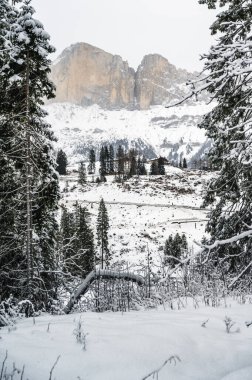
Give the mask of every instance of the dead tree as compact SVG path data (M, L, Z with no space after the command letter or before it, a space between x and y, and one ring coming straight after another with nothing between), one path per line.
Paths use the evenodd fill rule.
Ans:
M109 270L95 270L91 272L90 272L85 279L77 288L72 294L68 303L64 309L65 314L71 313L70 312L74 305L80 298L82 296L88 291L91 284L97 279L123 279L126 281L131 281L136 283L141 286L144 285L145 282L142 276L127 272L120 272Z

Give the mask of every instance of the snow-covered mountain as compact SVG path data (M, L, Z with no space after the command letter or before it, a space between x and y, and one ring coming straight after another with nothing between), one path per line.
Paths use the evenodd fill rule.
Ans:
M83 159L83 155L87 157L89 148L94 147L98 151L101 145L108 144L114 144L115 147L121 144L128 148L136 148L148 158L160 155L176 160L185 157L189 160L198 152L206 140L204 131L199 129L197 125L202 115L209 111L209 106L202 104L181 106L168 109L162 106L156 106L152 107L148 110L138 110L130 111L123 109L117 111L113 110L104 110L96 105L84 108L80 106L68 103L55 103L45 106L48 113L47 120L52 126L58 140L57 147L63 149L67 154L71 163L77 162Z
M137 149L149 159L160 154L178 163L183 156L189 159L197 154L206 140L204 132L196 128L201 116L210 109L202 103L198 103L191 99L183 106L166 109L165 105L178 102L188 94L189 90L186 85L186 80L195 78L196 73L189 73L185 70L178 69L165 58L157 54L150 54L145 56L136 71L129 67L128 63L118 56L113 55L86 43L77 43L65 49L52 66L51 78L56 85L56 97L46 107L49 113L48 120L52 125L58 140L58 146L66 151L71 162L77 162L87 155L88 149L92 147L98 151L101 145L107 144L122 145L127 149L133 147Z

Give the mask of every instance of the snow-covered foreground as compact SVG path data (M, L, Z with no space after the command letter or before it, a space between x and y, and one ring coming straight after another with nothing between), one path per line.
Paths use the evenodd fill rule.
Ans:
M175 354L182 360L176 364L167 364L159 374L158 380L252 380L252 326L247 328L244 322L252 319L252 304L239 304L235 301L228 300L227 307L210 308L200 304L200 308L196 309L189 305L179 310L163 309L123 313L125 314L108 312L100 314L94 313L75 314L60 316L45 315L37 317L34 326L32 318L22 320L17 324L16 329L9 332L7 328L0 330L0 361L2 361L6 350L8 350L8 361L11 366L13 361L18 368L25 364L25 379L34 380L49 380L49 373L56 359L60 354L60 358L53 372L52 379L63 380L81 379L86 380L141 380L152 371L161 366L166 359ZM85 352L77 342L73 332L80 317L82 318L84 332L88 333ZM225 330L225 325L223 321L226 315L236 322L232 333L228 334ZM201 327L202 322L208 319L206 328ZM240 331L236 332L237 327Z

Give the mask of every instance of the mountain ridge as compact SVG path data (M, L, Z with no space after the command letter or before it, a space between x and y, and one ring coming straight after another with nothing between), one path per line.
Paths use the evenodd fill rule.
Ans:
M105 109L112 110L127 109L132 110L136 109L145 110L149 109L152 105L161 105L169 103L172 101L176 102L186 95L188 91L185 85L186 80L194 78L197 73L190 73L182 69L178 69L160 54L149 54L144 56L141 63L136 70L129 66L128 62L118 55L114 55L87 43L80 42L67 47L54 62L52 66L51 78L56 85L56 98L50 102L67 102L78 105L85 106L96 104Z

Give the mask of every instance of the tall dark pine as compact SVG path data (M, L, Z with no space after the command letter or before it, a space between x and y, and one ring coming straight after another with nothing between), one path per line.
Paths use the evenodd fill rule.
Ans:
M105 167L105 173L108 174L110 170L110 160L109 149L107 145L105 145L104 147L104 151Z
M98 246L100 247L101 255L100 260L101 258L101 266L103 270L104 266L108 267L109 266L111 257L108 246L108 238L109 222L107 210L104 201L102 197L99 206L97 222L97 236Z
M164 157L159 157L158 160L158 171L160 175L165 175L165 168L164 163L165 165L165 161Z
M99 156L100 163L100 167L99 171L100 173L100 177L101 181L105 181L106 179L105 174L106 176L106 158L105 149L102 145L100 152L100 158Z
M252 116L251 110L252 96L252 56L251 51L252 37L251 33L252 17L252 5L251 0L238 1L234 0L221 1L217 0L199 0L203 4L207 4L209 8L213 8L217 5L226 5L211 27L212 34L218 34L218 41L204 57L207 76L205 87L215 102L215 107L204 117L201 127L206 129L208 135L213 141L213 147L210 152L210 164L219 170L215 177L211 179L205 201L205 205L213 205L206 231L210 234L209 246L218 263L229 275L233 273L235 284L251 273L252 267L252 177L251 152L252 136L251 132Z
M93 233L89 225L89 213L85 207L81 207L77 210L78 214L78 221L76 233L76 250L75 254L77 255L76 267L76 271L75 273L83 277L84 277L90 272L94 269L95 254L94 243L94 238Z
M44 120L46 113L41 107L44 98L52 98L54 87L48 77L51 62L46 57L55 50L49 43L49 37L40 22L33 18L34 10L30 5L30 1L24 1L19 9L12 8L12 11L3 15L0 10L1 23L9 23L9 32L6 36L4 43L4 55L1 54L0 79L1 92L0 103L0 159L3 164L3 170L7 169L3 176L5 184L0 194L0 229L4 225L5 230L0 232L0 290L3 297L7 296L11 293L18 297L27 297L34 301L47 301L49 295L53 297L55 280L54 272L55 266L54 258L55 236L57 225L55 218L55 212L59 195L57 177L55 170L56 164L54 159L52 143L54 139L50 127ZM13 177L10 177L12 171Z
M78 183L82 186L84 186L86 184L87 180L86 167L84 163L82 162L81 162L78 169Z
M115 160L114 154L114 150L113 145L110 145L109 148L109 173L112 174L114 173L114 158Z
M76 229L74 214L68 211L66 207L63 206L62 209L60 227L60 237L61 243L60 250L63 256L63 270L72 274L74 266L74 262L72 258L75 254Z
M150 168L150 175L158 175L159 173L158 163L155 159L154 161L152 161Z
M182 163L183 168L187 168L187 163L186 158L183 158L183 165Z
M117 156L117 172L119 176L124 175L125 169L125 155L123 147L120 145L119 144L118 148L116 156Z
M90 174L94 174L95 172L95 164L96 158L94 149L92 149L94 148L90 149L89 153L89 157L88 172Z
M67 163L68 165L66 153L61 149L60 149L57 154L57 158L56 159L57 165L56 169L60 175L64 175L68 174L66 173Z
M147 175L146 166L145 168L144 160L140 158L140 157L139 155L137 162L137 175Z

